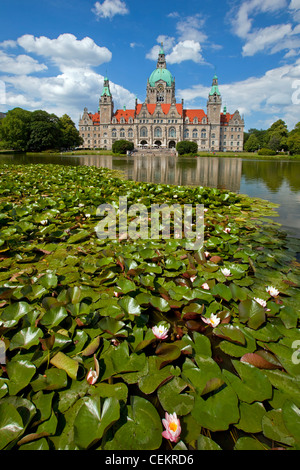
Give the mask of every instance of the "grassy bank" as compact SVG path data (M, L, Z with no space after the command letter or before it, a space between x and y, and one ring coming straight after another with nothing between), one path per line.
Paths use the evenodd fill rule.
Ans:
M299 340L300 270L294 255L300 249L300 242L289 238L265 218L273 214L275 206L265 201L211 188L175 186L125 181L114 171L86 166L68 167L53 165L0 165L0 327L1 351L5 350L5 364L0 369L0 449L62 450L67 449L136 450L206 450L210 449L265 450L276 448L299 449L300 369L293 344ZM204 219L204 247L196 251L188 250L185 239L125 239L123 231L118 233L119 196L127 197L128 209L135 203L143 204L149 216L152 204L203 204L207 210ZM116 210L117 239L98 239L95 230L101 219L97 214L98 205L110 203ZM178 443L167 441L162 435L164 413L176 413L182 426ZM158 339L151 328L163 324L167 330L167 338ZM139 232L135 217L132 213L127 223ZM90 384L91 369L96 382ZM16 423L8 431L6 423Z

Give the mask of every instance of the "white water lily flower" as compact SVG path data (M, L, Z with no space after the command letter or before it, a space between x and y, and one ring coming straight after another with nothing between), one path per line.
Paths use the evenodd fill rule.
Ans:
M266 290L272 297L277 297L279 294L279 290L272 286L268 286Z
M221 269L222 274L226 277L228 277L232 275L230 270L226 268L222 268L224 269Z
M159 326L154 326L152 329L153 332L157 339L162 339L162 340L167 338L168 336L167 334L169 329L162 325L157 325Z
M208 284L206 283L204 283L204 285L203 283L201 287L206 290L210 290L210 288Z
M202 317L202 320L206 323L208 324L214 328L218 326L221 320L220 319L217 315L213 314L211 314L210 318Z
M263 307L265 308L267 304L268 303L264 300L259 298L255 298L253 299Z
M227 226L224 230L225 233L229 234L231 231L232 230L228 227Z

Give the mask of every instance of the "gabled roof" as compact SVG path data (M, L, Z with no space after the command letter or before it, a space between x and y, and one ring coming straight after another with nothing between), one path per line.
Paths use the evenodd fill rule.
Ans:
M151 115L153 115L155 111L157 106L162 110L165 115L167 115L168 114L170 110L172 105L171 104L167 104L161 103L163 104L147 104L145 105L148 111ZM182 116L183 111L181 102L180 104L175 105L177 112ZM138 104L136 108L136 114L139 115L141 111L143 105L142 104Z
M186 109L188 110L184 110L184 121L188 116L190 123L193 123L194 118L196 117L198 118L198 122L201 122L203 118L207 117L206 113L201 109Z
M99 125L100 123L100 116L99 112L94 114L90 113L88 114L90 118L91 119L92 119L94 125Z
M228 125L228 124L231 120L233 118L234 114L226 113L227 114L221 113L221 124L226 125L224 126Z
M133 110L125 109L127 110L121 109L117 109L113 116L113 117L117 119L117 120L119 123L122 117L123 117L126 123L127 122L129 121L130 116L133 120L134 118L135 111Z

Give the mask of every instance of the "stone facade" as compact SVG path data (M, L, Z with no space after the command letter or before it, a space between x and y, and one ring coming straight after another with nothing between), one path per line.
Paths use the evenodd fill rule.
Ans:
M79 123L79 131L84 140L82 148L93 149L98 148L111 149L113 143L117 140L125 139L134 143L135 148L146 147L174 148L178 142L183 140L194 141L198 144L198 150L203 152L226 151L243 151L244 127L244 121L237 110L234 114L228 113L226 107L222 110L222 100L218 84L218 77L214 76L212 86L207 103L207 112L201 109L184 109L184 102L177 103L175 96L175 80L167 67L164 51L161 47L156 68L148 79L147 84L147 94L145 102L139 105L136 99L134 109L119 109L114 111L113 98L110 91L109 80L105 78L102 94L100 98L98 112L92 115L86 107Z

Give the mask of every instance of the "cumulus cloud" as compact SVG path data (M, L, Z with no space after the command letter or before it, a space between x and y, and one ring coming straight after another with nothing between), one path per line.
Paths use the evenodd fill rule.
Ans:
M287 65L269 70L261 77L251 77L245 80L228 84L220 84L220 90L222 95L223 103L226 103L229 112L234 112L237 108L245 117L246 125L251 121L252 115L255 120L255 127L262 126L263 129L267 127L275 121L277 116L285 120L291 130L299 120L300 110L300 105L293 103L293 95L295 92L295 83L300 74L300 58L292 65ZM178 97L184 99L187 107L194 107L199 100L207 100L210 87L205 87L202 85L197 85L191 88L179 90L177 92ZM259 121L259 115L266 115L265 121Z
M204 63L205 61L202 54L202 44L207 42L208 38L203 30L205 22L204 18L199 13L198 15L185 17L177 21L176 28L176 37L162 35L158 36L157 41L159 43L163 42L164 50L166 54L166 60L171 64L180 63L184 61L191 60L197 63ZM160 45L156 45L147 53L146 58L153 60L157 60L158 54L160 49ZM179 15L175 12L168 15L171 18L178 18Z
M51 39L45 36L37 37L28 34L21 37L17 40L18 45L22 47L27 53L34 53L41 56L50 58L61 70L71 67L77 68L80 67L91 67L100 65L111 60L112 56L111 52L105 47L100 47L89 37L79 40L72 34L61 34L57 39Z
M96 2L93 9L92 10L94 14L95 14L97 18L112 18L116 15L125 15L129 13L129 11L126 5L126 3L120 0L104 0L104 3Z
M31 57L27 55L19 55L17 56L9 55L4 52L0 50L0 72L19 75L26 75L42 71L47 70L47 66L45 64L41 64L37 61Z
M92 69L110 60L112 56L111 52L105 47L99 47L90 37L79 40L72 34L62 34L56 39L51 39L47 37L35 37L31 35L25 35L16 40L14 46L22 47L29 55L8 55L5 51L0 49L0 71L2 71L1 79L6 87L6 107L11 108L20 106L30 110L41 109L54 113L60 116L66 113L70 115L77 125L80 117L85 106L92 112L96 112L99 98L103 88L104 77ZM113 94L116 107L134 107L135 96L123 87L111 82L110 87ZM43 57L45 64L40 64L32 55ZM60 70L59 74L55 74L53 65L57 66ZM48 66L47 74L36 73L45 71ZM5 49L4 44L1 49Z
M292 21L297 21L297 15L299 14L298 20L300 20L300 0L293 0L289 3L285 0L245 0L240 4L238 8L234 7L230 12L231 21L233 28L233 32L239 37L245 41L242 51L243 56L252 56L259 52L267 52L273 54L282 51L300 48L299 25L294 26ZM292 14L291 21L292 22L267 26L262 28L254 27L254 21L257 15L263 13L278 13L287 11ZM288 58L289 54L284 57Z
M201 46L199 42L192 40L185 40L180 42L174 46L171 53L166 56L166 60L171 64L180 63L187 60L191 60L197 63L203 63L204 61L201 51Z

